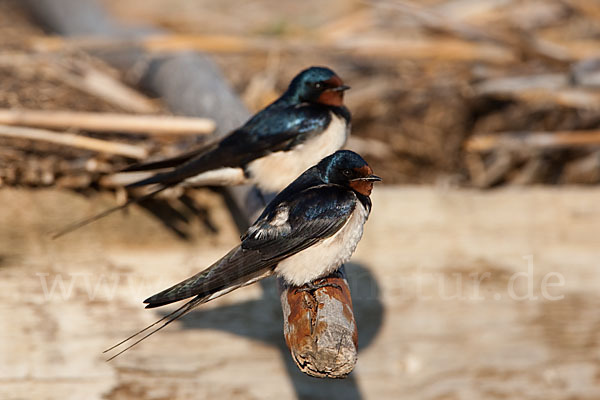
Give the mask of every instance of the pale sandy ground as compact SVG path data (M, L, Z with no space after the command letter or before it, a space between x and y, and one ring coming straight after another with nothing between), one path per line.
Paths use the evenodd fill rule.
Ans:
M110 198L90 199L64 192L0 190L0 399L285 399L289 398L442 399L600 399L600 189L571 188L482 191L378 187L373 196L374 210L349 271L359 329L361 351L355 372L345 381L322 381L302 376L291 363L282 341L280 308L272 282L246 288L205 306L109 364L100 351L156 319L163 311L144 310L140 302L147 296L198 271L232 247L239 238L217 195L207 195L212 220L221 228L218 236L201 236L190 245L179 242L139 209L118 215L58 241L49 241L44 232L110 204ZM530 289L530 299L523 299Z

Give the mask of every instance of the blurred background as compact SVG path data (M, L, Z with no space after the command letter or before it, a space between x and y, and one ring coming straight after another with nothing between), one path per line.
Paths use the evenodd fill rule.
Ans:
M600 209L600 0L271 1L137 0L0 0L0 303L0 397L10 399L346 398L475 399L594 399L600 397L600 295ZM47 233L124 200L123 183L110 174L137 160L167 156L208 143L244 121L238 111L227 126L227 110L216 109L209 99L229 90L236 102L232 107L253 113L273 101L300 70L312 65L330 66L351 88L344 99L352 114L352 136L347 147L360 153L385 181L373 191L373 212L348 272L359 331L359 361L349 379L337 381L308 378L296 369L283 342L281 310L274 281L248 287L205 306L108 365L100 351L163 315L140 307L145 297L204 268L238 243L238 231L220 190L212 188L190 189L135 206L54 242ZM193 78L193 70L166 67L174 54L204 53L215 66L215 91L182 98L183 87L164 87L165 73ZM113 113L144 116L176 114L203 117L204 133L128 130L114 123ZM95 125L78 111L105 115ZM63 121L52 125L41 111ZM140 121L143 127L153 130L153 120Z

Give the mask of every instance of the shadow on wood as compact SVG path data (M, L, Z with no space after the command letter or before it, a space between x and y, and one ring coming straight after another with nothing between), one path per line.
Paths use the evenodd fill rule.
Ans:
M281 334L282 318L279 298L273 278L261 281L263 297L258 299L211 309L198 309L181 320L182 329L204 329L221 330L231 334L242 336L278 348L285 366L299 398L324 399L336 398L353 399L362 399L362 394L352 374L345 380L324 380L314 379L299 372L289 355L289 351ZM353 290L354 309L358 327L359 351L363 350L373 342L383 322L384 307L380 299L379 285L367 267L350 262L346 267L348 271L348 279ZM168 312L161 312L160 317L164 316Z

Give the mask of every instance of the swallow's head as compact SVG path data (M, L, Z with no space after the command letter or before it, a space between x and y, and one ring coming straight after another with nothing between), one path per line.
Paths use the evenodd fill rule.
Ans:
M292 81L286 93L293 97L299 102L317 103L334 106L342 106L344 91L351 87L344 85L343 81L331 69L324 67L310 67L297 75Z
M382 179L374 174L371 168L361 156L354 152L347 150L340 150L327 157L320 161L317 167L320 172L323 179L326 183L332 183L348 187L356 192L366 196L370 195L373 187L373 183Z

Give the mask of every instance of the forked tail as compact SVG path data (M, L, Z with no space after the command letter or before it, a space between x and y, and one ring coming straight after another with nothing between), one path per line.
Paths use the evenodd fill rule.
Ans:
M110 361L141 342L179 318L183 316L193 309L196 306L210 299L206 296L204 297L196 297L174 311L163 317L152 324L125 339L111 347L103 351L104 354L118 347L135 338L141 334L147 331L161 322L165 321L164 323L155 329L151 330L150 332L126 347L105 361Z

